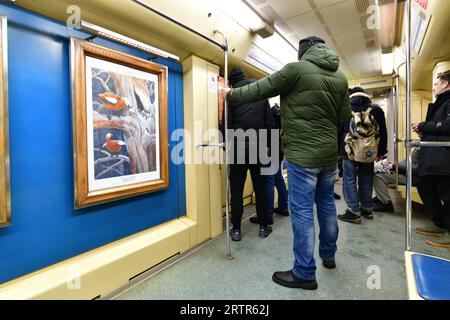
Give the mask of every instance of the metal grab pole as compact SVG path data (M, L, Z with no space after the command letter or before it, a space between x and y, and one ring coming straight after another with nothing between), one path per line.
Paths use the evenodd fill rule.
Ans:
M398 163L399 158L398 151L398 144L403 140L399 139L398 140L399 132L399 115L398 117L399 106L402 107L401 103L400 102L400 68L407 62L402 62L397 68L396 76L395 78L396 82L395 87L396 85L396 101L395 106L396 112L394 118L395 116L394 130L395 156L394 154L396 170L395 168L396 174L396 191L398 191L399 182Z
M406 15L406 54L406 109L406 141L405 145L406 149L406 166L407 170L406 175L406 192L407 196L406 203L406 226L405 249L406 251L410 251L411 247L411 238L412 228L411 224L412 214L412 198L411 194L412 184L412 176L411 153L411 98L412 90L411 67L411 0L407 0L405 13Z
M225 96L224 103L224 117L223 119L225 135L225 160L226 182L226 231L227 247L227 251L225 257L230 260L233 259L231 252L231 242L229 230L230 230L229 219L229 174L228 153L229 149L228 124L228 104ZM228 45L227 40L224 34L220 31L214 30L214 34L218 33L222 35L224 40L223 48L224 52L224 85L227 86L228 84Z
M399 182L398 171L398 145L397 141L398 129L398 92L399 88L398 85L398 81L399 75L397 74L392 77L396 80L396 84L392 86L392 92L391 94L393 98L394 120L394 132L393 136L394 146L394 156L396 184L396 191L398 191Z

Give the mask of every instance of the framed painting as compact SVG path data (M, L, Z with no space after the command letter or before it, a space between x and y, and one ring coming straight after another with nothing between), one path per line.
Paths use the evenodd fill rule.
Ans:
M0 227L8 226L11 222L10 184L9 159L9 137L8 94L8 81L7 30L7 18L3 16L0 16L0 129L0 193Z
M74 128L75 206L79 208L167 188L169 184L167 84L167 67L100 46L92 43L72 38L71 47L72 88Z

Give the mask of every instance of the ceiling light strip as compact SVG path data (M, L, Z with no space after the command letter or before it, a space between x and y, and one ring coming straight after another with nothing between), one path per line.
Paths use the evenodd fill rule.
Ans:
M151 53L164 58L169 58L174 60L179 61L179 57L167 52L146 44L125 36L104 28L85 21L81 21L81 26L83 30L90 32L96 35L116 41L121 43L138 49L147 52Z

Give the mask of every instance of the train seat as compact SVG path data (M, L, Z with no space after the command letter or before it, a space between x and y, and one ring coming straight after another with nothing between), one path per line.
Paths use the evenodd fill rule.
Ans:
M450 300L450 261L437 257L411 252L406 252L405 256L409 295L411 299L440 300Z

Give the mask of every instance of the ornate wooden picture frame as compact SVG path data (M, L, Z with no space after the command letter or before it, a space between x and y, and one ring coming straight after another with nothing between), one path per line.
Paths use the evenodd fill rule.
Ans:
M9 161L9 126L8 103L8 61L7 38L7 18L3 16L0 16L0 129L0 199L0 228L11 224L10 180Z
M168 124L168 101L167 97L168 83L168 74L167 67L72 37L71 44L72 90L74 127L75 207L79 208L163 189L169 187Z

